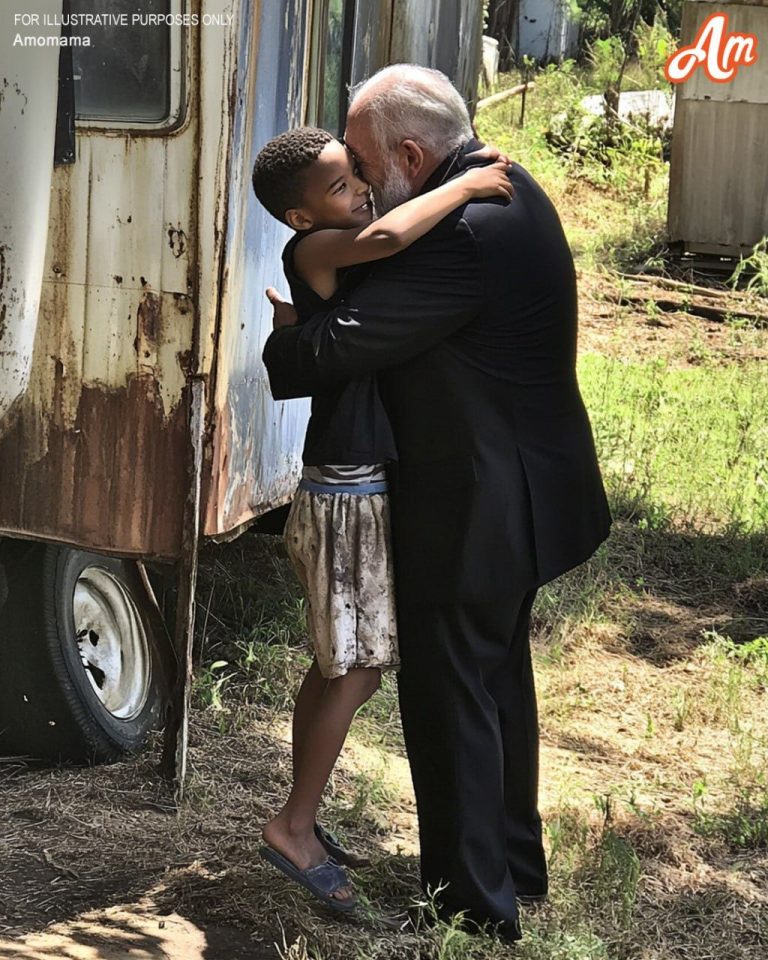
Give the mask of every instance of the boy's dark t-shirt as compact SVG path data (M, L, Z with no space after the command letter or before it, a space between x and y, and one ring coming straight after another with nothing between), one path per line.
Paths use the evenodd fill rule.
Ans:
M331 386L312 397L311 414L307 429L303 453L303 464L310 466L379 464L397 459L396 448L390 424L380 398L376 376L369 375ZM300 325L319 312L326 312L338 305L349 291L361 281L366 272L364 265L345 268L338 271L338 288L328 301L319 296L296 272L293 260L295 248L304 235L296 233L285 246L282 256L285 275L290 287L292 299Z

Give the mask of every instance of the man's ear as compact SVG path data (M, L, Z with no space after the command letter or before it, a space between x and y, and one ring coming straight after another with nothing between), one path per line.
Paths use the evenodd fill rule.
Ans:
M425 157L424 152L420 145L411 139L407 139L400 142L400 157L401 161L404 165L404 171L410 178L415 179L420 173L424 165Z
M298 231L305 231L311 229L313 225L313 221L301 208L291 208L285 212L285 219L289 226Z

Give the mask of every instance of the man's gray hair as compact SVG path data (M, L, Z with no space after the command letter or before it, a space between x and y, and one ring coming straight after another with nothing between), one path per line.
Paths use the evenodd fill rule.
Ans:
M371 120L371 131L381 151L392 151L405 139L411 139L438 157L446 157L473 136L469 114L465 102L446 75L439 71L411 64L396 64L381 69L370 78L350 89L350 108L358 101Z

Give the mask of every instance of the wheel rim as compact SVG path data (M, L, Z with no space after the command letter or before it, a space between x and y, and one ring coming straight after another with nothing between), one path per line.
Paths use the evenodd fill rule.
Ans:
M117 719L127 721L139 714L148 697L150 682L150 656L146 633L134 601L120 582L111 572L96 566L90 566L81 571L75 586L73 602L76 641L82 664L91 687L104 708Z

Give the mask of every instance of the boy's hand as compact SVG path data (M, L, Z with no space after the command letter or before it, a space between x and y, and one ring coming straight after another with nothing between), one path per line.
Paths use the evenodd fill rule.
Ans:
M491 165L472 168L463 174L461 179L471 198L478 198L499 196L509 201L514 196L514 189L508 176L509 164L504 160L500 159Z
M277 329L282 327L295 325L297 321L297 313L293 305L283 299L281 295L273 288L271 287L266 289L266 295L273 307L273 329Z

